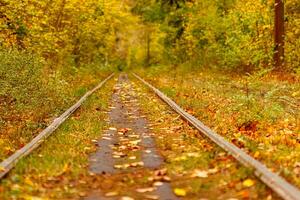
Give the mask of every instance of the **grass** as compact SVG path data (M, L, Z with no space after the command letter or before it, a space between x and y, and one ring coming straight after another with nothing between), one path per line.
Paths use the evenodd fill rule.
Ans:
M87 183L90 179L87 168L89 155L96 148L92 141L94 139L98 139L101 135L103 130L106 126L105 118L108 107L108 102L112 92L112 87L113 81L109 81L106 85L90 97L87 100L75 113L36 150L30 155L20 161L12 171L7 178L2 181L0 185L0 199L29 199L37 197L56 199L63 199L70 198L75 199L85 195L88 188Z
M85 92L93 87L101 80L108 76L110 70L91 64L74 69L66 64L59 70L54 71L46 70L47 62L39 56L23 51L0 49L0 162L30 141L36 135L43 129L52 122L54 118L58 116L79 99Z
M154 85L166 93L181 106L187 111L202 121L208 126L227 139L267 165L271 170L277 172L295 185L300 186L299 171L297 165L300 159L300 147L299 142L300 126L299 122L300 110L299 104L300 98L300 87L299 80L281 80L274 76L268 71L257 72L251 75L225 74L209 70L206 71L202 70L192 73L183 72L185 69L178 68L178 70L169 69L168 73L161 72L157 67L138 72Z

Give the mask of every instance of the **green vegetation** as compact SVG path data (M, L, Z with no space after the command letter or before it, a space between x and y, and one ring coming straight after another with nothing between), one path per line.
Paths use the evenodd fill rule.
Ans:
M0 126L0 160L2 160L28 142L40 131L53 121L54 118L58 116L79 99L87 90L92 88L109 74L109 70L100 65L92 64L86 65L85 67L75 68L68 67L54 72L51 75L45 66L45 60L37 56L32 55L25 51L12 50L7 52L2 49L0 52L0 75L1 79L0 84Z
M14 1L0 0L0 7L0 161L23 146L52 121L56 117L78 100L85 92L93 87L115 69L110 67L112 63L117 62L113 47L115 43L114 25L118 25L118 19L112 17L112 13L104 13L104 5L97 1L62 1L58 0L54 1L24 1L20 0ZM114 3L109 3L108 7Z
M107 116L105 114L108 108L112 85L114 82L110 81L106 86L91 96L73 116L69 119L55 132L48 139L42 146L29 156L21 160L9 177L2 181L0 188L0 199L9 199L13 198L22 199L33 199L39 197L55 199L75 198L81 195L85 195L89 188L86 183L91 181L91 177L87 172L89 154L95 150L95 143L91 140L96 140L101 136L103 129L107 127L105 120Z

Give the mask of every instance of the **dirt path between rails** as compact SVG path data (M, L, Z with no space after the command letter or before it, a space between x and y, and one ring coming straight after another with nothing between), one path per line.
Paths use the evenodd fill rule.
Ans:
M102 182L99 188L95 188L85 199L87 200L110 199L150 199L173 200L180 199L175 196L169 183L170 179L167 174L165 169L162 169L163 159L159 154L155 146L153 135L147 125L147 120L140 114L135 92L131 86L130 82L126 74L121 74L117 83L114 89L114 93L112 97L112 105L109 114L109 122L111 127L103 134L101 139L97 142L98 150L90 158L90 172L102 178ZM126 188L124 193L124 187Z

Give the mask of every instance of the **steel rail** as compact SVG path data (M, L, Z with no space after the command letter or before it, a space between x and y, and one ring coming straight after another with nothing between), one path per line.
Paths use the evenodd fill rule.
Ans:
M205 135L219 146L225 150L233 156L236 160L240 162L247 167L250 167L254 169L254 174L263 182L281 197L286 200L300 200L300 193L299 189L288 182L278 175L272 172L263 164L255 159L233 144L224 139L223 137L216 133L206 126L199 120L185 111L173 101L165 95L160 91L150 84L136 74L133 74L134 76L146 85L152 90L153 90L155 94L167 104L182 117L186 120L198 130Z
M113 72L110 76L109 76L95 87L91 90L89 91L83 96L72 106L61 115L57 118L45 129L27 144L9 157L0 163L0 180L14 167L19 160L29 154L41 144L44 142L46 138L50 135L75 111L79 108L86 99L97 90L103 86L106 82L114 76Z

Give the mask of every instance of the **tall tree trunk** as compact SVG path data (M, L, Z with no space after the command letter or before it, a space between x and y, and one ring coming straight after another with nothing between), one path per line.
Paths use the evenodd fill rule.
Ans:
M150 66L151 53L150 51L151 39L150 30L147 30L146 37L146 67Z
M284 34L285 36L284 29L284 4L283 0L275 0L275 19L274 38L275 45L274 54L274 60L275 68L277 71L281 71L283 69L284 65Z

